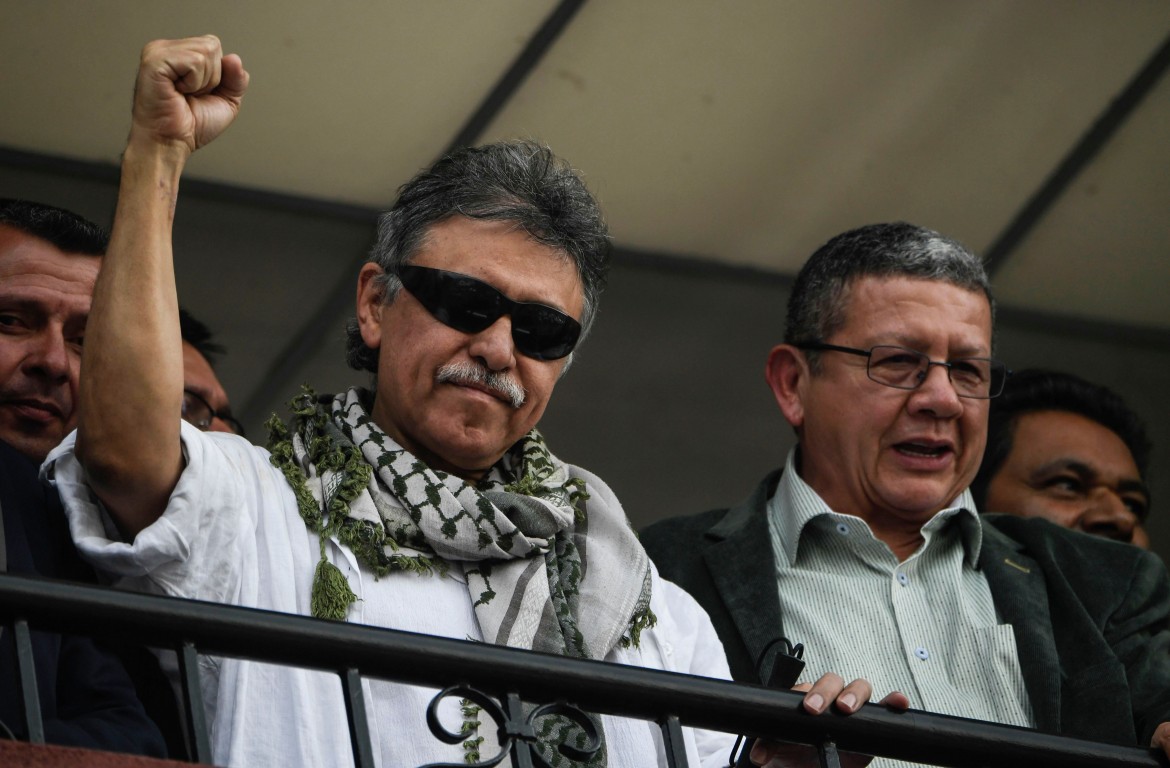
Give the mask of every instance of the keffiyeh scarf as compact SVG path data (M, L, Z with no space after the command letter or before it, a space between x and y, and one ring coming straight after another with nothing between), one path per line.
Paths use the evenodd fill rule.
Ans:
M291 429L274 416L269 422L271 459L290 483L307 526L320 535L322 555L314 575L312 615L343 620L356 597L342 574L326 557L326 539L334 539L349 548L360 562L380 578L400 569L424 573L462 567L485 642L582 658L603 659L615 646L637 645L640 632L655 623L650 604L651 579L648 559L621 510L590 499L581 480L549 452L536 429L519 440L478 484L472 485L457 476L431 469L383 432L369 416L370 392L354 387L342 394L318 398L307 388L292 403Z

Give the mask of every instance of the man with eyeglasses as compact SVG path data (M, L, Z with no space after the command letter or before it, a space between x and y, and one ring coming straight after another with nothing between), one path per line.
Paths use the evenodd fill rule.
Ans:
M180 335L182 339L184 382L182 408L182 418L203 431L229 432L246 437L243 425L233 416L227 393L216 375L212 363L216 355L223 354L223 347L212 340L212 330L181 306L179 312Z
M302 393L288 422L270 421L270 453L232 435L204 432L175 418L183 388L181 356L171 343L178 317L171 267L171 222L181 170L192 151L212 140L234 120L249 80L238 55L223 55L218 38L152 42L143 51L111 245L96 291L86 348L78 432L51 457L53 475L69 510L77 539L92 560L133 588L546 652L726 678L726 660L710 622L692 598L659 578L612 492L600 479L553 456L534 427L594 316L608 266L609 238L596 202L575 173L543 147L526 141L456 151L409 181L380 222L377 243L357 279L357 316L348 327L349 364L375 375L373 391L357 387L331 397ZM212 751L217 765L330 766L352 764L346 707L336 675L229 659L200 666L206 702L213 708ZM438 719L466 735L464 743L447 745L425 732L427 708L437 691L372 679L363 685L376 761L385 766L475 762L498 751L495 726L451 696L438 701ZM656 729L644 722L593 715L603 748L578 765L659 766L663 745ZM684 730L684 747L693 765L720 766L731 742L726 735ZM547 762L561 739L576 743L587 731L559 716L538 744ZM121 529L121 541L111 540L103 519L107 512Z
M1148 553L1073 533L1042 520L978 515L968 488L984 455L989 403L1002 392L1008 372L992 355L994 303L981 261L960 244L922 227L899 223L866 226L835 237L815 252L798 274L789 298L785 342L772 349L764 372L782 413L799 437L782 470L771 473L740 506L656 523L641 538L663 575L690 591L712 616L736 680L767 681L773 659L764 651L779 636L803 645L805 710L852 713L876 691L888 693L885 704L1052 731L1082 738L1166 748L1170 727L1170 585L1163 565ZM772 756L783 765L816 765L808 751L760 742L751 756L759 763ZM903 765L883 758L873 765Z

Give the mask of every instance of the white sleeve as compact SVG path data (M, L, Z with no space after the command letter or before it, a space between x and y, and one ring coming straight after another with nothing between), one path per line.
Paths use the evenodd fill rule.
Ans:
M262 486L272 483L272 471L256 465L267 464L268 453L235 436L203 432L183 421L181 431L185 467L161 517L138 534L132 543L123 540L87 483L85 471L75 455L75 432L49 455L41 472L57 488L65 508L73 538L81 555L98 570L132 588L182 597L230 603L238 601L240 575L253 544L256 516L254 500L266 490Z
M659 617L660 625L670 633L663 639L670 643L671 671L728 680L732 680L723 647L707 614L692 596L674 583L661 578L655 570L655 588L667 615ZM736 735L717 731L693 729L695 746L702 768L726 768Z

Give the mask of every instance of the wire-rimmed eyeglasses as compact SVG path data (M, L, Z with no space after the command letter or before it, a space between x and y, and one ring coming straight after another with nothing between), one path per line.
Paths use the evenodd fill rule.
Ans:
M867 376L874 382L897 389L912 390L919 388L926 379L931 365L944 367L957 395L964 398L991 399L1001 394L1010 372L1003 363L992 358L971 357L942 361L933 361L925 354L908 348L891 345L877 345L867 350L817 342L795 343L797 348L809 351L836 351L867 358Z
M217 411L200 395L188 389L184 389L182 405L182 418L203 431L208 431L214 419L218 418L225 423L234 434L244 437L245 432L242 424L232 416L229 410Z

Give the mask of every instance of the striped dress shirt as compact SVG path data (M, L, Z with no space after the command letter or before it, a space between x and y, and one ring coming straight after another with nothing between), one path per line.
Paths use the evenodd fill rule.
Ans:
M794 448L768 508L784 633L790 641L803 644L806 667L801 681L811 682L826 672L837 672L847 681L864 677L872 683L875 701L894 689L907 694L914 709L1021 726L1033 725L1031 709L1024 685L1012 625L999 623L987 580L977 567L982 534L972 497L966 489L948 509L941 510L922 527L923 544L902 563L860 517L835 513L796 472ZM911 765L900 761L879 759L870 764L875 768Z

